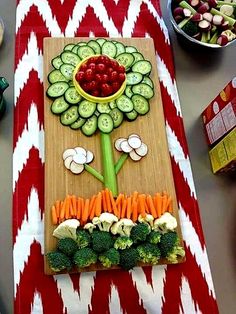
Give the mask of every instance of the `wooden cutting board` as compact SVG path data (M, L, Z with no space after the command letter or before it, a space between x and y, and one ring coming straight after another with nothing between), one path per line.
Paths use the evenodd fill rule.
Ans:
M46 91L48 87L47 75L52 69L51 60L62 52L65 45L69 43L77 43L81 41L89 41L89 38L44 38L44 115L45 137L45 254L50 251L55 249L57 240L52 235L55 226L51 222L51 206L58 200L63 200L67 194L72 194L86 198L90 198L93 194L97 194L103 187L102 183L85 171L79 175L75 175L65 168L63 164L62 154L65 149L81 146L94 153L95 159L90 165L101 172L101 166L100 137L99 133L90 137L84 136L80 130L75 131L61 124L58 117L52 114L50 110L51 101L46 95ZM154 45L152 39L137 38L121 38L113 40L117 40L127 45L135 46L143 55L143 57L151 62L153 67L150 77L154 83L155 96L150 100L150 112L144 116L140 116L133 122L123 122L119 128L113 130L111 136L113 144L118 137L128 137L129 134L134 133L139 134L143 142L147 144L149 149L148 155L139 162L135 162L129 159L126 162L118 175L118 182L119 192L130 194L135 190L139 192L153 195L154 193L165 191L173 197L174 214L178 222L178 227L177 231L182 241L181 231L179 225L178 209L167 140L161 95L158 77ZM100 266L94 265L85 270L92 271L105 268ZM45 274L54 274L49 268L45 257ZM114 150L114 157L116 162L120 154ZM161 259L160 264L167 262ZM185 261L181 257L178 262Z

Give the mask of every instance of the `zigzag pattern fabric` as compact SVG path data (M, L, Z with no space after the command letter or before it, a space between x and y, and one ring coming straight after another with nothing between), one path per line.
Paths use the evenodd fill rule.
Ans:
M217 306L202 228L191 169L176 85L171 48L167 29L162 18L159 0L18 0L16 11L15 89L13 176L13 238L15 314L41 313L72 314L76 313L87 314L119 313L136 314L140 313L167 314L219 313ZM122 271L111 271L52 276L46 276L43 271L44 229L44 128L43 105L43 38L48 36L57 37L91 36L102 37L152 37L154 40L166 122L166 129L179 206L179 210L187 260L184 264L139 268L128 272Z

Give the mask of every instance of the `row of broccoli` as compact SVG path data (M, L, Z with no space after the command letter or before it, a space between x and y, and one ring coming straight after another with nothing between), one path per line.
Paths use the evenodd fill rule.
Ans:
M160 258L165 258L171 263L178 263L178 256L184 257L185 253L184 250L180 245L178 236L175 231L169 231L164 233L151 229L147 223L138 223L132 228L129 236L123 235L114 235L109 232L95 229L91 233L79 226L76 230L76 238L66 237L58 240L56 251L50 252L47 255L50 268L55 272L70 271L73 266L80 268L87 267L98 262L107 268L118 265L123 269L127 270L131 269L140 262L146 263L154 265L158 263Z

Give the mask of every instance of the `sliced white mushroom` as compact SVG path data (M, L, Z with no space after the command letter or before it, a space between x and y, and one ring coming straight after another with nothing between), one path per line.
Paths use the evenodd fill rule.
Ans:
M136 136L131 136L133 137L129 137L128 140L128 144L134 149L136 149L140 147L142 143L141 139L140 138Z
M129 154L130 158L134 161L139 161L142 157L140 155L136 154L136 153L133 149Z
M122 151L126 153L128 153L132 151L134 149L129 145L127 140L125 140L121 142L120 146Z
M73 161L73 156L69 156L64 160L64 164L67 169L70 169L71 162Z
M142 143L140 147L136 149L135 148L135 153L142 157L146 156L148 152L148 148L146 144L144 143Z
M70 165L70 169L72 173L77 174L81 173L84 169L84 165L82 164L77 164L76 162L72 161Z
M87 151L86 159L86 163L91 163L93 161L94 157L93 153L91 151Z
M63 159L64 161L67 157L75 155L76 153L75 149L71 148L70 149L66 149L63 153Z
M115 147L117 150L121 152L122 151L121 147L121 143L124 141L126 141L126 138L118 138L115 142Z
M87 152L86 151L83 147L75 147L75 150L77 154L82 154L86 156Z
M78 164L82 164L86 163L86 155L79 153L81 154L77 154L73 156L73 161Z

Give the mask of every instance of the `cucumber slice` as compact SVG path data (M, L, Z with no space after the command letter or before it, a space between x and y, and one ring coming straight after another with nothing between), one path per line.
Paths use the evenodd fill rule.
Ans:
M49 86L46 93L47 93L48 97L54 98L62 96L69 87L68 83L64 82L56 82Z
M62 52L60 56L63 63L70 64L74 66L76 66L81 60L78 55L74 53L69 51Z
M57 98L52 102L51 107L51 109L52 113L56 114L60 114L62 113L69 108L70 105L66 102L63 96Z
M73 74L75 67L73 65L69 64L67 64L63 63L60 67L60 69L59 69L62 74L63 74L66 79L71 80L73 79Z
M135 85L141 82L143 78L143 75L141 73L137 72L130 72L126 74L127 84L128 85Z
M91 102L87 100L83 100L79 105L78 111L81 117L83 118L87 118L91 117L94 113L96 109L96 103Z
M126 86L125 91L125 95L130 98L131 98L133 94L132 90L132 86L131 85L127 85L129 86Z
M88 44L85 42L79 42L77 45L78 47L85 46Z
M153 81L147 76L144 76L142 82L143 83L147 84L148 85L153 89L154 87Z
M132 88L132 92L135 94L138 94L146 98L146 99L150 99L154 96L154 92L152 88L147 84L143 83L139 83L141 84L134 85Z
M111 101L110 103L109 101L109 105L110 109L113 109L117 107L116 102L115 101Z
M78 54L78 50L79 46L77 45L75 45L71 51L76 54Z
M71 51L75 45L76 44L71 43L67 44L64 48L64 51Z
M116 99L116 103L118 108L123 112L125 113L127 112L131 112L134 108L133 102L125 95L121 95L120 97Z
M66 125L70 125L76 121L79 117L78 111L78 107L77 106L73 106L71 107L62 113L60 117L60 120L62 124L68 126Z
M109 41L106 41L102 46L102 54L106 55L112 58L114 58L116 56L117 50L116 46L113 42Z
M125 52L130 53L137 52L137 48L133 46L126 46L125 48Z
M97 127L97 119L96 115L91 116L93 117L88 118L81 128L84 135L89 136L93 135L96 131Z
M56 69L52 71L51 71L48 76L48 81L52 84L56 82L64 81L66 82L68 81L61 72L57 69Z
M71 104L77 104L81 101L82 97L81 96L77 91L75 88L76 87L69 87L66 91L64 95L66 101Z
M140 74L146 75L150 73L152 69L152 66L150 62L146 60L139 60L141 61L137 61L132 67L132 71L142 73Z
M95 51L90 47L87 45L83 45L85 46L80 46L78 49L78 54L79 56L82 60L90 56L95 55Z
M134 121L138 116L138 114L136 110L132 110L131 112L125 113L126 118L130 121Z
M110 113L109 113L113 120L114 128L116 128L120 126L123 121L124 116L123 112L122 112L117 108L115 108L111 110Z
M75 122L70 125L70 128L74 130L76 130L82 127L86 121L86 119L81 117L79 117Z
M120 54L125 52L125 47L122 43L118 42L114 42L116 46L117 50L116 55L118 56Z
M60 67L63 63L60 57L61 56L56 56L58 57L53 58L51 61L52 66L56 69L59 69Z
M132 54L134 57L134 63L138 62L136 61L144 60L144 59L143 55L139 52L133 52Z
M137 95L133 95L131 99L134 105L135 112L136 110L138 114L143 115L144 115L149 112L150 108L149 103L143 96Z
M95 52L95 54L101 54L101 48L97 41L95 40L90 40L87 44L88 46L92 48Z
M109 114L105 113L102 113L98 118L98 127L101 132L106 133L110 133L113 129L114 127L114 123L112 118Z
M112 110L111 109L108 103L98 103L97 106L97 110L101 113L108 113Z
M98 38L96 40L97 42L100 46L101 48L102 46L106 41L106 39L102 38Z
M134 61L134 56L130 53L128 53L124 52L126 53L122 53L116 57L116 59L120 64L124 66L126 70L129 68L130 68Z

